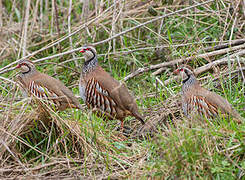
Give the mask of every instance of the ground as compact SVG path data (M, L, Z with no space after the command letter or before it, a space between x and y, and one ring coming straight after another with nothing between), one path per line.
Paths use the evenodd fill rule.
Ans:
M172 73L179 65L185 63L193 68L202 86L217 93L228 100L244 119L245 117L245 80L244 76L245 66L245 39L244 35L245 5L244 1L216 0L212 1L149 1L128 0L122 1L63 1L59 0L49 1L4 1L0 1L0 112L0 178L5 179L74 179L159 179L163 178L174 179L243 179L245 168L244 154L245 150L244 142L245 122L239 124L232 118L218 118L212 121L185 117L181 109L181 81ZM137 101L140 113L144 115L146 123L144 127L132 117L126 118L125 125L134 131L126 137L117 130L120 122L100 119L88 110L79 96L78 82L84 59L78 49L85 44L92 44L97 48L99 64L116 79L125 83ZM84 110L68 109L62 112L56 112L44 105L49 113L40 115L40 110L34 100L24 96L15 76L20 72L14 68L20 59L29 59L35 63L38 70L62 81L80 100Z

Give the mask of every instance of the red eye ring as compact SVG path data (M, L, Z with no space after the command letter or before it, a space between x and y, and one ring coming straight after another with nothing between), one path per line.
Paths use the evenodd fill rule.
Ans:
M84 53L89 50L91 50L91 48L86 48L79 51L83 53Z
M25 63L21 63L17 65L16 68L19 68L23 66L23 65L27 66L27 64Z

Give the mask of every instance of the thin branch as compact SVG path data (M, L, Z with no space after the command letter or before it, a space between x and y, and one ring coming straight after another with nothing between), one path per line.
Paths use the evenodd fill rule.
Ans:
M42 33L43 27L43 0L40 0L40 30Z
M112 40L113 39L129 32L135 29L139 28L148 24L156 21L169 16L180 13L193 8L196 7L204 5L214 1L215 0L210 0L202 3L199 3L195 5L184 8L168 14L163 15L151 20L128 29L113 36L109 38L92 44L94 46L105 43ZM98 19L113 7L113 5L111 6L101 14L94 19L82 25L76 30L72 33L46 47L42 48L39 50L30 54L31 55L22 58L0 69L0 74L4 73L10 70L11 68L9 70L5 71L4 70L13 65L17 63L21 60L33 56L38 53L55 45L65 40L71 36L77 33L81 30L86 27L90 24ZM44 58L38 60L35 62L39 62L45 60L54 58L75 52L81 50L81 48L78 48L68 51Z
M15 85L18 84L16 82L9 79L5 77L1 76L0 75L0 79L5 80L3 81L7 81Z
M28 0L26 6L25 16L24 25L23 41L22 56L23 57L25 56L26 52L27 35L28 23L29 18L29 14L30 4L31 0Z
M36 3L33 15L31 16L33 16L32 23L31 22L29 33L28 31L29 36L32 36L33 31L34 27L34 26L36 23L37 18L38 14L38 9L39 1L41 0L37 0Z
M146 25L154 22L166 17L171 16L175 14L177 14L184 11L191 9L195 7L201 6L208 3L215 1L213 0L208 0L210 1L206 1L202 3L199 3L195 5L191 6L178 10L174 12L169 13L158 17L156 18L143 23L128 29L113 36L109 38L98 42L93 44L95 46L101 44L102 44L109 41L113 39L129 32L136 29Z
M67 162L67 160L62 160L60 161L56 161L40 165L37 166L32 168L28 168L27 171L35 171L46 168L50 166L52 166L62 164L66 164ZM21 172L24 170L21 168L18 169L17 167L16 169L10 168L1 168L0 171L1 173L14 172ZM73 159L70 163L78 164L83 163L80 159L76 160Z
M239 67L239 69L241 73L243 79L243 83L245 86L245 78L244 74L242 70L242 67L240 61L240 57L238 56L236 56Z
M58 15L57 4L56 0L54 0L54 4L55 14L55 18L56 26L58 34L58 37L60 37L60 31L59 26Z
M54 0L51 0L52 2L51 17L51 26L50 33L52 38L53 34L53 31L54 27L53 29L54 23L54 10L55 12L54 7ZM59 44L59 43L58 42L58 44Z
M235 11L234 14L234 20L232 25L231 32L229 39L229 41L231 41L233 36L234 28L237 22L238 12L238 8L240 3L241 2L237 3L237 5L234 10Z
M214 61L203 66L199 68L194 71L195 74L199 74L204 72L211 68L213 67L211 66L214 66L226 63L230 60L231 61L235 61L235 57L237 56L241 56L245 54L245 50L243 50L239 52L234 54L218 60ZM240 62L244 64L245 64L245 60L244 59L240 59Z
M27 169L24 165L15 154L15 153L11 151L7 144L2 140L0 140L0 142L6 149L14 158L15 160L16 158L16 160L22 167L26 172Z
M226 48L230 46L235 46L240 45L245 43L245 39L235 39L237 40L232 40L227 43L222 44L210 47L205 48L201 49L206 52L207 51L211 51L218 50Z
M3 25L2 13L3 13L2 0L0 0L0 27L4 26Z
M156 81L165 89L169 92L171 96L174 96L174 94L173 90L164 85L164 83L157 77L156 76Z
M22 58L15 61L0 69L0 74L7 72L11 70L13 70L13 68L7 69L7 68L11 67L11 66L16 64L20 61L24 59L30 58L31 57L39 53L56 45L65 40L71 36L79 32L83 29L90 24L91 24L101 18L101 16L105 15L105 13L109 11L112 7L112 6L110 7L98 16L87 23L85 24L83 24L79 27L75 31L68 35L60 39L55 42L51 43L51 44L36 51L32 53L27 56L23 57ZM75 52L81 50L81 48L79 48L63 53L58 54L54 57L58 57L61 56L65 54L69 54L73 52ZM49 56L51 57L47 57L47 59L52 59L53 57ZM45 59L46 61L46 58ZM6 69L8 70L5 70Z
M69 1L68 17L68 33L71 34L71 19L72 5L72 0ZM70 49L72 50L73 49L73 45L72 38L71 36L69 37ZM78 67L78 63L76 59L74 62L75 62L75 66ZM73 52L72 55L73 59L75 59L75 55Z
M245 44L243 44L238 46L237 46L220 50L210 52L202 54L201 54L194 56L183 58L182 58L168 62L160 63L161 64L152 65L149 67L140 68L134 72L125 77L124 80L125 81L142 73L145 72L156 69L164 67L173 66L177 64L187 62L193 59L202 58L206 58L217 55L225 54L235 50L237 50L245 48ZM245 52L245 50L241 51L238 53L242 53Z
M213 67L213 66L222 65L220 64L225 64L229 61L233 62L236 61L235 57L240 56L245 54L245 50L244 50L240 52L239 52L227 57L220 59L204 65L204 66L198 68L194 70L194 74L197 75L207 71ZM175 76L174 77L169 79L165 81L164 82L165 85L167 85L174 80L177 80L178 78L179 77ZM240 62L244 64L245 64L245 59L240 59Z

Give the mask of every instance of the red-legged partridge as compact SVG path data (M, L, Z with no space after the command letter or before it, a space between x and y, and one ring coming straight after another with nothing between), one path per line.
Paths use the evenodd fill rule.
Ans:
M67 108L80 108L81 110L81 105L80 105L78 100L77 99L73 94L71 90L70 90L60 81L52 77L38 71L35 67L34 63L28 60L22 60L24 61L20 61L16 68L20 68L20 73L17 77L18 80L22 87L23 88L32 96L34 96L39 99L44 100L49 100L47 101L53 104L54 104L56 109L62 111L66 109Z
M185 115L188 116L196 111L200 114L206 116L207 118L211 118L215 117L220 114L219 113L232 115L234 117L239 121L243 120L242 119L238 112L232 108L231 104L225 99L219 95L206 89L202 87L201 87L194 74L191 67L187 65L181 67L174 71L175 74L180 74L182 78L182 92L181 90L182 98L182 108Z
M123 122L125 117L129 116L133 116L137 119L143 124L144 124L143 118L138 111L138 108L135 100L130 94L126 86L116 80L112 77L98 64L97 55L95 48L91 46L84 46L80 52L82 52L84 56L85 60L83 68L81 73L79 86L80 94L83 100L87 105L88 107L93 109L93 110L101 115L104 114L110 119L117 119L121 121L121 131L123 128Z

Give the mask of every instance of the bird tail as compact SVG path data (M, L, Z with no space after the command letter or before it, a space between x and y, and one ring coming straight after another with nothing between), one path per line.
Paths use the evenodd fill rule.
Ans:
M233 110L232 113L232 115L237 122L240 123L245 122L245 119L242 117L241 116L237 111Z
M140 121L143 126L145 123L144 118L138 113L140 112L135 112L137 113L133 113L134 117Z

